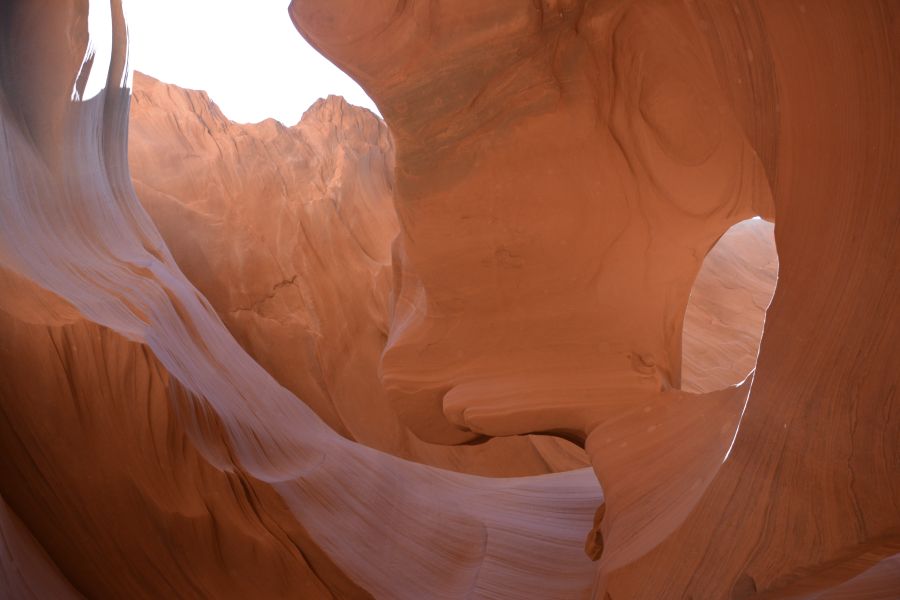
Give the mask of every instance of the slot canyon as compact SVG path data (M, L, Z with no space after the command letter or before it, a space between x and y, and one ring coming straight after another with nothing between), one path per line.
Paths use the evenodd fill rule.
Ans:
M162 82L131 65L127 0L0 0L0 599L298 599L899 600L900 585L900 1L868 0L284 0L283 17L307 43L362 86L380 115L331 95L315 102L292 127L273 119L247 124L229 120L207 93Z

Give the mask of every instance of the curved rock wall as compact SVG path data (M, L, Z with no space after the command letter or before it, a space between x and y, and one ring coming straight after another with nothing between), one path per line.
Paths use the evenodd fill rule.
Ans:
M767 310L776 288L778 264L773 225L758 218L736 224L725 233L706 256L692 289L684 319L682 385L683 390L697 393L710 392L740 383L750 376L755 368Z
M898 381L898 181L897 14L892 2L797 2L746 0L731 3L640 1L372 2L364 12L349 10L354 2L293 1L293 21L308 40L362 84L383 113L397 144L397 207L402 229L395 317L382 365L388 383L407 393L403 413L422 434L452 444L476 434L505 435L545 430L583 439L607 498L594 544L600 559L596 590L613 598L736 598L826 587L896 551L898 424L894 390ZM769 313L755 377L736 390L693 395L680 391L681 318L700 260L730 224L754 214L777 219L780 284Z
M294 128L272 121L246 126L228 121L204 93L184 90L136 73L130 123L129 158L136 191L187 278L198 287L239 342L269 373L317 412L329 426L345 436L390 453L437 466L486 475L527 475L587 466L585 455L573 445L554 438L493 440L476 446L447 447L423 443L401 423L378 379L378 365L387 334L391 285L391 245L399 230L392 206L393 144L382 120L335 97L317 102Z
M206 299L186 280L133 192L126 165L127 79L124 75L125 30L119 5L114 2L111 21L103 23L82 36L91 5L73 0L61 10L43 3L20 2L4 15L3 55L41 56L43 39L55 40L63 57L74 57L70 71L51 65L28 73L48 89L47 96L35 96L24 85L27 62L4 62L0 156L0 221L4 226L0 257L12 281L26 280L4 299L16 327L35 321L38 327L83 325L83 336L71 336L62 347L89 356L50 370L55 350L31 332L4 336L22 363L5 370L10 435L1 437L8 453L21 451L2 481L3 495L32 531L57 520L81 531L43 528L40 543L58 549L70 533L84 544L58 553L75 559L62 572L94 596L245 596L257 576L266 582L263 595L291 597L303 590L340 595L365 593L392 598L454 597L497 593L565 598L588 593L593 569L581 546L602 493L588 470L530 478L491 479L454 473L398 459L342 438L249 357L232 338ZM119 365L134 375L158 360L169 379L167 411L174 411L174 442L183 431L201 462L199 469L211 471L236 499L231 512L250 529L222 522L223 499L186 506L192 494L216 494L213 484L189 485L188 498L155 498L159 485L145 462L127 470L124 487L131 504L117 502L113 490L96 483L116 481L101 463L83 479L84 489L65 485L81 472L65 464L95 464L85 437L133 448L137 441L118 422L102 419L96 435L83 432L93 421L84 414L83 397L99 403L101 417L111 412L103 404L122 398L116 386L137 384L138 379L108 372ZM18 390L21 385L46 399L62 384L74 400L74 417L61 414L68 437L45 432L40 405ZM270 573L316 553L324 561L301 586ZM234 560L253 575L235 586L224 577L203 578L204 569L219 570ZM111 552L132 566L124 577L114 569L92 574ZM81 81L98 73L107 85L91 98L81 94ZM257 509L241 480L258 480L263 487ZM105 38L113 50L106 65L90 51ZM119 512L92 512L95 496L111 501ZM311 546L285 538L284 530L307 531ZM133 403L125 403L144 428L154 420ZM29 123L33 115L40 123L61 123L42 137ZM123 450L113 450L110 467L132 466ZM48 500L64 489L72 500L29 504L29 495ZM150 518L158 536L135 535L135 528ZM148 363L127 363L145 347L154 356ZM165 567L135 559L133 553L159 557ZM274 547L278 560L265 560L255 550ZM93 518L74 518L70 506L90 511ZM34 372L57 373L46 380L34 387ZM272 538L260 530L275 511ZM245 532L259 542L248 548L237 536ZM259 557L258 571L240 557ZM27 353L27 342L37 344L37 358ZM52 311L17 310L46 304ZM181 581L173 592L156 588ZM307 579L301 567L288 576ZM27 459L35 454L47 456L46 462ZM156 505L165 517L152 521ZM155 539L168 546L153 550Z
M170 597L597 598L892 598L900 549L900 419L895 392L900 374L900 290L896 231L900 227L896 10L888 0L853 2L586 0L471 2L295 0L290 11L298 30L369 90L390 127L333 99L320 103L298 127L230 125L203 96L139 79L131 148L139 204L127 167L129 88L124 17L118 0L16 0L0 6L0 445L5 550L0 592L6 596ZM733 388L745 367L690 369L691 327L734 309L724 273L692 317L688 298L717 263L772 276L764 251L711 249L732 225L757 214L777 221L778 281L754 375ZM507 478L478 477L421 463L499 474L553 470L560 447L488 439L545 432L584 444L594 470ZM726 332L714 326L698 337L719 348L728 335L755 352L744 310ZM752 290L743 297L760 317L765 302ZM751 220L754 244L768 224ZM409 462L353 440L421 461Z

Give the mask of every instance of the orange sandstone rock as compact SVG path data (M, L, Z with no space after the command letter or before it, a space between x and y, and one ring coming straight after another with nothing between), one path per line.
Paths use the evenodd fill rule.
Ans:
M332 99L318 104L298 126L229 124L205 97L138 77L129 175L127 37L119 0L17 0L0 6L0 445L0 532L6 542L0 596L508 598L890 598L896 596L900 545L900 418L895 391L900 383L900 281L897 277L900 176L897 14L889 0L794 2L770 0L462 1L294 0L290 13L300 32L370 91L387 123ZM526 477L481 477L438 468L506 474L555 470L578 459L525 434L548 434L583 444L594 468ZM767 222L774 220L780 270L754 373L745 380L775 271Z
M387 384L405 394L399 408L414 428L438 442L462 443L476 434L498 436L544 431L584 440L608 502L600 526L603 548L594 594L613 598L733 598L781 594L803 579L807 588L832 586L850 563L862 568L890 555L897 534L899 423L893 391L899 381L898 180L897 18L891 1L816 3L748 0L733 3L640 1L598 2L371 2L365 11L346 10L355 3L294 0L291 15L303 35L364 86L384 114L397 146L397 208L402 229L394 320L382 364ZM681 388L682 318L701 259L730 225L754 214L775 219L781 271L754 378L739 388L693 396Z
M0 262L12 287L4 290L4 365L2 398L5 454L13 456L0 475L0 492L76 588L95 596L312 596L416 598L495 594L568 598L589 594L593 567L581 546L602 491L588 469L526 478L483 478L410 462L342 438L312 410L254 361L229 333L208 301L185 277L135 195L126 162L128 101L125 22L119 3L69 1L60 6L23 2L4 12L1 55L30 59L2 63L0 93Z
M391 244L399 231L392 203L394 147L382 120L333 96L312 106L296 126L288 128L273 120L254 125L240 125L227 120L203 92L182 90L136 72L130 122L129 157L135 188L185 275L197 286L244 348L281 383L310 405L336 432L372 447L433 465L488 475L525 475L586 466L584 453L562 440L511 438L474 446L448 447L423 443L401 423L378 379L378 365L388 330L391 283Z

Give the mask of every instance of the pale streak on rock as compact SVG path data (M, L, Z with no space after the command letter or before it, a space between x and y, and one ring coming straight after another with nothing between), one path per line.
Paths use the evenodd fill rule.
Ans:
M664 1L295 1L292 14L299 29L369 90L391 127L397 150L395 197L402 234L394 253L394 299L382 371L405 421L426 439L450 444L541 431L585 442L608 503L587 471L508 480L479 478L403 461L339 437L247 355L226 330L210 303L185 278L131 189L125 158L124 28L114 1L110 87L82 104L70 100L93 65L85 65L87 1L5 3L0 58L0 264L13 295L3 297L3 445L17 457L4 466L0 490L71 582L90 595L271 595L421 597L655 598L850 597L896 590L899 422L896 406L900 327L898 278L897 15L891 2ZM694 394L681 390L682 317L702 258L731 224L755 214L778 219L779 288L769 313L756 375L739 387ZM301 280L293 270L278 270L232 308L244 314L265 312ZM107 538L102 525L116 513L82 500L102 489L126 504L136 536ZM75 466L84 455L105 466L98 482ZM173 482L149 471L178 463ZM597 572L581 550L589 529L588 552L600 560ZM180 553L151 547L177 539ZM55 532L40 520L45 516L65 525ZM186 521L154 539L153 530ZM230 565L247 569L227 580ZM160 561L142 568L141 554ZM127 568L111 573L110 559Z
M117 343L144 344L175 381L173 403L205 462L223 477L246 476L277 490L294 517L339 569L375 596L391 598L520 597L533 593L552 599L588 595L593 567L581 548L596 505L603 497L589 470L525 478L491 479L449 472L399 459L338 437L314 412L272 378L239 347L205 299L182 275L157 231L133 194L125 160L129 90L117 87L125 62L124 26L118 4L113 2L111 85L87 102L70 102L71 84L84 53L85 36L66 35L70 29L81 32L88 5L74 0L63 6L21 2L6 16L3 56L10 56L10 46L29 58L53 51L71 62L52 63L23 77L22 64L4 62L0 147L0 220L4 225L0 249L2 265L69 302L85 319L83 336L96 339L96 324L111 332ZM32 122L61 124L38 135L28 127ZM223 544L216 519L212 520L212 549ZM36 95L22 83L43 85L45 93ZM87 370L99 365L96 358L80 365ZM116 580L100 579L98 593ZM47 40L55 44L48 49L34 45ZM184 591L206 596L208 590Z

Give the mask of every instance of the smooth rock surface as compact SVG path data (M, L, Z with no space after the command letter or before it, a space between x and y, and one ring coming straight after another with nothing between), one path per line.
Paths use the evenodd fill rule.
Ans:
M898 597L900 539L900 247L900 25L893 1L529 0L293 0L289 14L302 34L363 85L378 104L386 124L333 98L319 103L298 126L229 124L203 95L138 78L132 131L125 17L119 0L16 0L0 5L0 452L0 534L3 540L0 597L354 598L855 599ZM527 434L548 434L583 444L593 468L515 478L476 476L536 473L573 467L580 454ZM769 222L775 221L778 287L766 313L776 270Z
M237 344L209 303L184 276L134 193L126 161L128 105L127 38L121 5L113 1L108 21L102 18L106 3L72 0L65 3L21 2L4 11L1 57L20 57L0 63L0 224L0 255L5 281L15 283L3 293L7 365L3 373L4 454L17 457L3 465L0 492L76 588L94 596L296 597L313 596L414 598L537 594L551 599L589 595L593 566L581 546L602 493L589 470L522 478L483 478L409 462L342 438L292 393L279 384Z
M421 462L483 474L520 475L585 466L587 458L573 445L553 437L501 438L476 446L437 446L421 442L401 424L378 380L378 364L386 339L390 285L390 247L399 230L392 208L393 146L381 120L334 97L315 104L297 126L288 128L272 120L255 126L229 122L204 93L177 88L136 72L130 122L129 159L136 190L186 276L200 289L244 348L280 382L308 403L334 430L368 445ZM774 288L777 262L771 224L750 220L732 227L707 257L693 287L685 324L684 388L690 391L712 391L743 381L755 365L764 312Z
M587 466L585 454L572 444L555 438L493 440L476 446L448 447L423 443L402 424L379 380L378 365L388 330L391 283L391 245L399 230L392 204L394 150L385 124L377 117L334 96L313 105L296 126L290 128L271 120L252 126L228 121L203 92L184 90L136 73L129 130L129 158L135 189L185 275L201 291L245 350L282 384L307 403L327 424L344 436L404 458L483 475L528 475Z
M740 383L750 376L755 368L767 310L776 289L778 266L773 224L757 219L737 223L725 233L706 256L691 292L684 319L682 381L682 390L698 393L710 392Z
M393 133L397 150L396 205L401 224L395 316L382 364L387 384L406 394L398 408L419 434L444 443L461 443L475 434L495 436L549 431L584 440L607 500L592 545L600 559L594 594L614 598L734 598L787 595L794 583L827 589L851 572L892 555L900 525L900 420L895 392L900 379L900 281L897 276L900 181L897 9L893 1L633 1L371 2L360 12L353 1L293 0L291 15L305 37L359 82L375 100ZM737 389L691 395L681 387L682 318L701 259L729 226L754 214L775 220L780 271L754 377Z

